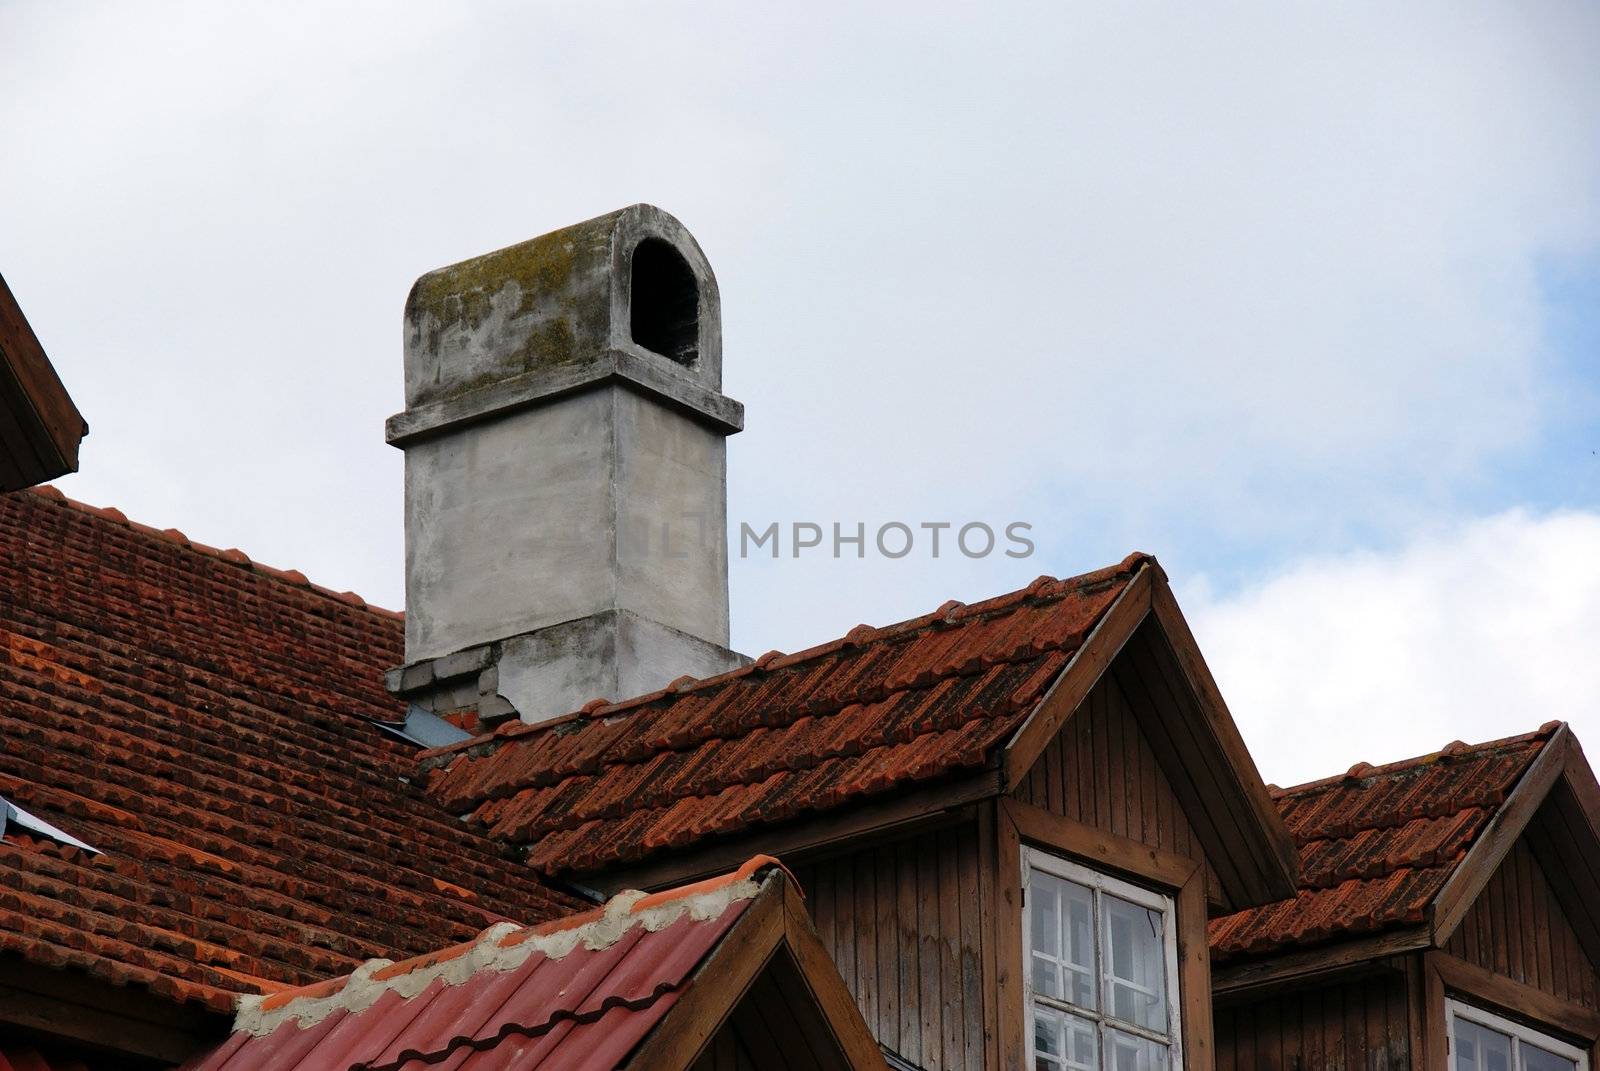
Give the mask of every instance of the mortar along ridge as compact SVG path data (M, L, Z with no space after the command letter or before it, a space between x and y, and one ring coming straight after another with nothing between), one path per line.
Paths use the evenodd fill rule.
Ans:
M536 955L559 961L580 947L595 952L611 947L637 927L653 934L685 918L700 923L718 918L735 902L752 899L762 890L761 872L782 865L769 856L755 856L732 874L652 895L635 890L618 893L598 909L529 928L503 921L486 929L473 941L399 963L384 959L371 959L345 977L273 994L240 996L233 1030L261 1038L291 1020L305 1030L341 1010L352 1015L367 1009L391 991L404 1000L414 998L436 981L447 987L459 986L480 973L516 971Z

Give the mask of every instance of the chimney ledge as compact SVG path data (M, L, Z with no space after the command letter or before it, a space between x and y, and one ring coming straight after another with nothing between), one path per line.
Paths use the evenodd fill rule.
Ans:
M656 681L654 687L665 688L686 679L698 680L750 664L750 657L625 610L611 609L448 653L408 662L385 671L385 685L392 694L437 713L463 707L463 696L476 689L478 714L483 723L492 725L523 713L525 722L538 722L572 713L594 697L586 693L557 709L539 709L527 702L523 711L501 693L501 665L518 661L515 652L527 643L538 644L541 638L555 638L557 643L571 645L573 636L601 630L614 634L619 628L646 629L683 645L709 661L700 666L701 673ZM634 689L612 687L609 701L621 701L647 693L648 685L640 682Z
M545 370L526 373L450 398L409 409L390 417L386 423L386 442L400 448L424 438L556 400L569 395L614 382L665 402L723 434L733 434L743 430L744 410L741 403L663 369L661 359L619 348L606 351L598 361L552 373Z

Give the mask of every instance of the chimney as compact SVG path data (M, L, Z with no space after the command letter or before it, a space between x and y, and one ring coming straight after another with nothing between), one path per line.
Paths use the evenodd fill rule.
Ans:
M405 318L405 411L387 421L387 441L405 451L406 663L387 675L390 690L436 713L474 707L485 722L513 716L535 722L568 712L597 697L620 699L661 688L681 675L714 675L748 661L729 649L725 438L742 428L743 408L721 393L720 305L716 280L697 242L677 220L653 206L637 205L421 276L408 297Z

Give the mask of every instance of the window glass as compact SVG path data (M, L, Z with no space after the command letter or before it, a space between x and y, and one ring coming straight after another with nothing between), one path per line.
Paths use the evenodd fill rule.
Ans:
M1037 994L1056 998L1088 1010L1096 1010L1093 910L1092 890L1038 870L1032 883L1033 985Z
M1097 1027L1093 1021L1043 1007L1036 1007L1034 1017L1035 1071L1099 1071Z
M1103 897L1104 946L1107 1008L1111 1016L1148 1029L1165 1031L1167 1024L1165 958L1162 915L1158 912L1108 894Z
M1456 1056L1455 1071L1512 1071L1511 1056L1511 1042L1508 1036L1467 1020L1457 1017L1455 1026Z
M1575 1071L1578 1065L1575 1060L1553 1053L1528 1042L1522 1042L1520 1046L1524 1071Z
M1452 1071L1587 1071L1588 1063L1580 1051L1522 1024L1452 1001L1451 1032Z
M1106 1064L1112 1071L1168 1071L1167 1046L1142 1037L1111 1029L1108 1033L1107 1043L1110 1057Z

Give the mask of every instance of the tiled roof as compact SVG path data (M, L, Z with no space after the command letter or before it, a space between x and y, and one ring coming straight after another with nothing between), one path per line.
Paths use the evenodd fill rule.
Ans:
M970 605L949 602L931 614L885 628L859 626L842 639L794 654L770 653L746 668L703 680L682 679L668 689L612 706L599 700L577 713L535 725L509 724L488 735L432 754L429 790L445 807L505 841L528 845L529 862L546 873L591 871L703 839L831 808L989 764L999 748L1022 723L1138 569L1152 560L1136 553L1115 567L1061 581L1044 576L1025 589Z
M762 856L721 878L658 894L623 893L601 908L531 928L492 926L474 941L398 964L374 963L333 981L251 1002L241 1008L233 1035L216 1050L187 1064L186 1071L238 1071L266 1067L287 1071L416 1071L441 1064L453 1071L488 1071L501 1068L612 1071L665 1016L701 962L729 932L762 887L761 873L775 862Z
M1549 723L1536 732L1473 746L1453 742L1438 753L1376 767L1360 763L1345 774L1286 789L1273 789L1273 795L1303 861L1299 893L1293 898L1212 920L1208 934L1214 955L1221 957L1266 953L1425 921L1428 907L1560 723Z
M400 617L310 585L303 576L254 565L239 551L216 551L126 520L120 513L67 502L56 491L0 495L0 795L103 851L100 855L21 835L0 840L0 951L229 1011L234 993L270 991L341 973L376 955L419 953L468 936L499 919L535 922L569 910L577 901L545 889L487 840L443 813L408 782L417 753L369 724L402 713L381 684L381 670L403 657Z

